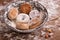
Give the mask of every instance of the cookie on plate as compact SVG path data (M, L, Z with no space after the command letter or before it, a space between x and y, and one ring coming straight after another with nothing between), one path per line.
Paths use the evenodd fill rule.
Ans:
M18 13L18 12L17 8L11 8L8 14L8 18L11 20L15 19L17 17Z
M31 12L32 6L31 5L27 3L24 3L20 5L20 10L19 8L20 12L24 13L29 14L30 10Z

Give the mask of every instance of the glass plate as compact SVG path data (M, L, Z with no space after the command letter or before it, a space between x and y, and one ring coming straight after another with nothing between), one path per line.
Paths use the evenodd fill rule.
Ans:
M30 1L26 3L29 3L33 6L37 8L37 10L45 12L44 13L44 14L42 18L43 21L42 24L35 28L27 30L20 30L15 28L16 26L13 27L10 20L7 18L7 14L8 14L10 8L13 7L17 7L17 9L19 5L26 2L27 1L17 1L19 2L12 3L8 5L7 6L5 9L4 19L6 24L7 24L10 29L15 31L25 33L29 33L42 28L43 24L44 25L48 18L48 13L46 8L38 2L36 1Z

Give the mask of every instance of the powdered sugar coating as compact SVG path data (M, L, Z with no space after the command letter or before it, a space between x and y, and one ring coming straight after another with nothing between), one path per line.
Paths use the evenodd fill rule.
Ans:
M22 13L18 15L16 19L18 22L28 22L30 19L28 15L23 13Z
M30 18L35 18L33 17L39 16L39 11L37 10L31 10L31 12L29 14Z

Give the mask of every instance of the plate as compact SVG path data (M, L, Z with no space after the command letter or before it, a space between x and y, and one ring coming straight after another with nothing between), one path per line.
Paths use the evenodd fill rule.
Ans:
M37 1L31 1L26 3L30 3L33 7L34 10L36 8L37 10L45 12L42 14L44 14L42 18L43 21L42 24L35 28L27 30L20 30L15 28L16 26L13 27L12 25L15 25L13 21L13 24L11 24L12 20L11 22L7 17L7 15L11 7L17 7L17 9L19 5L23 3L25 3L25 1L17 1L19 2L12 3L8 5L7 6L5 9L4 19L6 24L7 24L10 29L18 32L25 33L29 33L42 28L43 24L44 25L48 18L48 13L46 8L41 4ZM35 7L35 8L34 8L34 7Z

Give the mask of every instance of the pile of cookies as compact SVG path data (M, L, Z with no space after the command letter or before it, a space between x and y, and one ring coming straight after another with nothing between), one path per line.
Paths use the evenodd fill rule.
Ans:
M14 7L10 8L9 13L8 11L8 16L7 16L10 21L14 21L15 24L17 29L23 30L32 29L39 26L42 22L40 19L41 18L40 13L37 9L32 9L32 6L31 5L27 3L25 3L21 4L18 8L16 7Z

